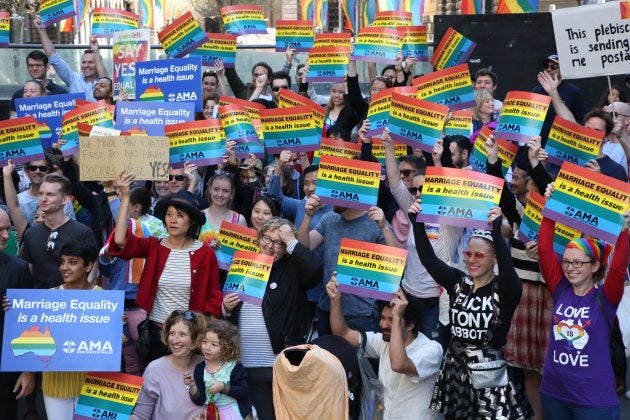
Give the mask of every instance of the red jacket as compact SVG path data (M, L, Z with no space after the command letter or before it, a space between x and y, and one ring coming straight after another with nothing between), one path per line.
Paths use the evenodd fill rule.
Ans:
M133 233L128 232L124 248L117 247L114 241L110 242L108 250L110 255L125 259L129 259L138 257L146 259L136 298L136 303L147 312L151 312L157 291L159 280L170 252L169 248L161 245L159 240L153 237L143 238L136 237ZM190 270L191 282L189 309L197 312L214 314L217 318L221 317L222 294L220 289L217 259L213 250L205 245L197 250L190 252L191 266Z

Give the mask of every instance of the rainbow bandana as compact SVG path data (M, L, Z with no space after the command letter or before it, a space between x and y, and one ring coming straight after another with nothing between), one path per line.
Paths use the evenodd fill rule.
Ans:
M566 247L568 249L573 248L581 250L594 260L600 262L601 265L606 264L608 258L613 248L613 246L603 241L592 238L578 238L580 239L575 239L569 242Z

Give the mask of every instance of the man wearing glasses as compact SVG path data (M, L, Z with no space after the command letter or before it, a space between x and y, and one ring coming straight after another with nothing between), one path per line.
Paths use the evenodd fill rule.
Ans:
M587 111L583 95L581 89L575 85L562 80L558 56L554 54L549 56L542 61L542 69L541 73L544 73L553 80L557 80L557 90L562 101L571 112L578 123L581 123ZM545 119L541 133L542 142L543 148L546 143L547 137L556 114L554 107L550 106ZM533 93L549 96L541 84L539 84L532 89Z
M268 109L278 108L279 98L281 89L290 90L291 88L291 79L287 72L274 72L271 76L271 80L270 84L271 88L271 100L265 99L261 97L251 100L254 102L264 105ZM260 84L261 85L256 84L257 88L255 92L258 92L258 88L262 89L264 85Z
M39 80L46 89L48 95L64 94L69 92L66 89L56 84L51 80L47 78L47 73L50 67L46 54L39 50L33 50L27 55L26 60L27 69L31 79ZM16 116L15 99L23 98L24 89L21 87L13 93L9 107L10 116Z

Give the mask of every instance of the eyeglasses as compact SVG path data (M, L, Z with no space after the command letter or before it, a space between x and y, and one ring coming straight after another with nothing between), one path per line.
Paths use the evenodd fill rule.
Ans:
M261 239L262 239L262 242L266 245L272 244L274 248L278 249L282 248L286 246L282 241L277 241L273 240L267 235L263 235Z
M405 170L400 170L400 172L404 177L408 177L413 173L419 172L417 170L413 169L403 169Z
M28 66L26 67L31 68L42 68L46 66L43 64L36 64L30 63L26 65Z
M393 80L397 77L394 75L382 75L384 76L380 76L382 77L390 80Z
M419 191L421 194L422 190L422 185L419 187L409 187L408 190L411 194L415 196Z
M282 89L287 89L290 87L286 85L281 85L283 86L273 86L272 89L273 92L279 92L281 88Z
M177 181L183 181L185 179L184 175L169 175L169 181L172 181L174 179Z
M215 170L214 173L215 175L220 176L225 176L229 178L230 178L234 177L234 173L226 171L220 170Z
M182 316L187 320L191 321L195 319L196 317L196 313L190 310L176 310L172 312L171 317L178 316Z
M54 251L56 245L55 241L57 240L58 236L59 235L57 231L51 231L48 238L46 245L46 249L49 253L50 252Z
M49 168L48 166L42 165L28 165L27 168L30 172L34 172L38 170L41 172L48 172Z
M571 265L575 268L580 268L585 264L594 262L593 260L583 261L578 260L572 261L566 260L562 260L561 265L562 263L563 268L567 268L568 269Z
M477 260L483 260L489 256L489 255L483 252L473 251L475 252L468 251L464 251L463 250L462 255L464 259L469 260L473 258Z
M548 64L544 67L546 71L548 69L553 70L558 70L559 66L558 64Z

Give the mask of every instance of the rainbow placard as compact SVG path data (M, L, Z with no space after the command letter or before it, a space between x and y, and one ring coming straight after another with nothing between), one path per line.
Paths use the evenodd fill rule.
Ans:
M260 306L265 293L273 261L273 256L261 254L249 251L239 250L234 253L228 272L226 281L223 290L224 295L231 293L237 293L241 301Z
M61 148L63 156L68 156L79 152L79 140L77 123L80 122L87 124L109 128L114 128L114 121L104 99L99 101L80 106L68 112L62 117L61 136L66 142Z
M545 151L549 154L548 161L560 167L564 161L566 161L582 166L591 159L596 159L603 142L604 134L603 132L581 126L580 124L565 120L556 115L548 136Z
M448 111L447 106L419 99L407 97L397 93L393 93L389 119L389 127L391 138L396 141L403 143L414 148L419 148L430 153L433 146L437 140L441 138L445 118Z
M430 62L435 69L439 70L465 63L475 48L476 44L452 28L449 28L436 48L435 48L432 56Z
M476 105L468 64L466 63L458 66L451 67L422 76L413 79L412 84L418 88L417 94L417 98L441 104L447 105L451 111L466 109Z
M315 34L313 48L333 47L337 47L346 48L346 51L349 51L352 45L352 35L346 31L341 33L321 33Z
M264 139L264 143L267 153L278 154L284 150L290 150L296 152L308 152L318 150L321 137L321 132L316 125L312 109L307 106L301 106L297 107L269 109L260 110L260 114Z
M114 99L117 99L121 93L126 92L130 100L136 100L136 62L149 61L151 32L150 29L135 30L115 32L113 35L113 56L114 64L113 79Z
M349 59L347 47L322 47L320 48L312 48L309 53L308 59L309 71L307 72L306 79L307 82L332 82L343 81L348 69Z
M406 27L410 27L412 19L412 15L410 12L400 11L382 11L376 13L374 20L371 27L387 27L391 28Z
M92 34L96 37L112 38L113 34L116 32L139 29L139 17L137 14L123 10L112 8L98 7L93 9L92 16Z
M0 48L8 47L10 40L10 12L0 12Z
M286 108L302 106L307 106L312 110L313 116L319 137L322 135L325 115L326 111L324 107L314 102L308 98L290 90L285 89L281 89L280 92L278 103L279 108Z
M209 41L204 43L198 48L190 52L189 57L200 57L203 66L214 66L217 59L222 59L225 68L235 68L236 45L237 37L236 35L227 34L207 33Z
M307 52L313 47L314 41L314 30L312 21L290 20L278 20L276 23L276 52L285 52L289 46L297 52Z
M365 136L376 136L382 134L384 130L384 128L388 126L388 122L391 104L392 88L386 89L371 96L371 99L367 114L367 118L370 122L370 129L365 134Z
M525 243L532 241L538 241L538 234L542 218L542 212L546 201L544 197L534 191L530 191L528 199L519 228L518 235L518 239ZM560 223L555 223L554 245L554 250L558 255L562 255L567 244L572 240L581 237L581 232Z
M614 244L621 231L625 220L623 215L630 207L630 184L621 181L565 161L562 165L555 181L555 189L543 210L543 216L549 218L590 235Z
M516 91L512 91L507 93L495 131L495 136L518 142L520 145L524 145L529 141L531 137L539 135L549 107L551 100L549 96L527 92Z
M39 14L42 22L40 26L42 28L48 27L55 23L75 15L76 13L73 0L41 0L39 3Z
M222 7L220 11L225 28L227 33L235 35L254 34L266 34L267 31L262 10L260 6L246 5L237 5L233 6Z
M165 135L170 138L169 159L173 168L182 168L187 160L199 166L204 166L223 163L223 154L225 151L225 140L220 122L219 119L201 120L164 126Z
M372 156L378 160L382 165L386 165L386 153L383 144L379 138L372 138ZM398 142L394 142L394 149L395 157L398 159L403 156L407 155L407 145Z
M399 30L385 27L367 27L360 30L352 57L353 60L390 64L396 64L396 55L401 48L404 36L404 32Z
M88 372L80 393L76 408L74 413L73 420L91 420L95 418L114 418L118 420L123 420L128 419L132 412L138 397L144 381L143 377L123 373L113 372Z
M474 171L442 167L428 166L426 172L422 195L422 212L418 213L417 222L436 223L456 226L489 230L491 227L488 222L488 213L493 206L498 206L504 183L503 179Z
M233 140L237 143L236 148L236 156L239 158L248 158L250 152L260 158L264 158L264 149L246 108L235 104L219 106L218 110L222 126L227 140Z
M0 167L6 166L9 159L11 159L13 164L19 164L36 160L40 160L45 159L40 132L40 125L33 116L25 117L0 121Z
M451 117L444 127L444 135L462 135L466 137L470 137L472 130L472 111L464 110L458 110L452 112Z
M208 41L208 37L195 19L190 11L182 15L158 33L158 38L165 52L171 57L182 57Z
M242 99L226 95L220 95L218 106L231 105L237 105L246 109L249 116L250 120L260 119L260 110L266 109L264 105L254 102L249 101Z
M381 163L363 161L321 154L320 158L316 189L316 193L323 203L364 210L368 210L377 203L378 193L380 183Z
M487 164L487 154L485 151L484 144L488 137L493 131L486 126L483 126L478 135L473 146L472 151L470 155L469 162L473 169L486 174ZM511 142L503 139L495 139L498 143L498 156L502 163L502 172L505 177L511 165L518 150L518 146Z
M318 165L320 161L320 157L323 155L340 157L344 158L353 159L358 156L360 156L361 150L361 145L357 143L323 137L321 140L319 150L315 151L312 163L314 165Z
M258 253L259 249L257 242L258 234L255 229L250 228L229 222L224 220L221 224L219 233L217 237L220 243L219 249L215 251L217 257L219 269L228 271L235 252L240 250Z
M406 26L398 29L404 32L402 47L403 58L412 57L417 58L417 61L424 62L429 62L429 55L427 41L427 33L426 26Z
M337 273L338 290L342 292L374 299L389 301L393 298L393 292L397 291L400 285L400 280L404 271L408 252L406 249L360 241L342 237L336 269Z

